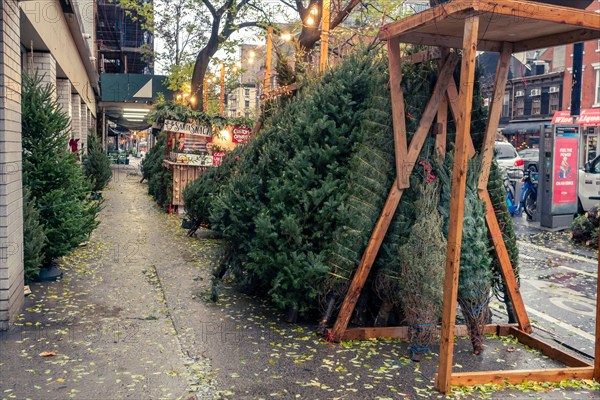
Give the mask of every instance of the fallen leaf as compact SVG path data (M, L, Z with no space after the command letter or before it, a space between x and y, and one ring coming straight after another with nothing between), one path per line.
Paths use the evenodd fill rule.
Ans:
M51 357L56 355L56 352L54 351L45 351L41 353L40 352L39 356L44 357Z

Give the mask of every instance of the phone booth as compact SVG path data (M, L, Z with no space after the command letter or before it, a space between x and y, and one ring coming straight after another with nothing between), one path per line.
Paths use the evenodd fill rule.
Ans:
M544 125L540 147L540 169L538 197L538 209L540 213L540 223L542 227L558 230L568 228L573 220L573 216L577 211L577 202L578 198L577 183L579 160L579 126L574 124L567 125Z

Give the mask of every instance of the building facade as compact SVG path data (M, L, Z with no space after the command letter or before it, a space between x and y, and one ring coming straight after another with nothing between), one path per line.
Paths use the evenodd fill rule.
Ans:
M3 0L0 4L0 172L2 176L0 187L0 329L7 329L9 325L20 312L24 301L23 250L21 109L21 79L23 73L36 73L43 78L44 82L54 87L56 100L71 119L70 130L72 137L78 139L81 147L85 150L88 130L95 125L96 111L96 98L98 94L98 77L95 60L94 41L94 18L96 3L92 0L81 0L77 2L62 0L21 1Z

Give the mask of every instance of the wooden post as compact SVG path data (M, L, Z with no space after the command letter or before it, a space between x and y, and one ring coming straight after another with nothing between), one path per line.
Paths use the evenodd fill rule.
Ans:
M221 63L220 76L220 89L219 108L219 112L221 116L224 116L225 114L224 97L225 99L225 65Z
M266 58L265 75L263 88L263 92L266 96L268 94L271 88L270 87L271 70L272 58L273 34L273 26L268 26L267 31L266 54L265 53Z
M381 214L377 222L374 230L370 238L365 251L349 288L339 313L332 332L333 337L335 341L341 341L364 284L372 266L401 198L403 190L399 188L397 182L394 182L391 189Z
M320 53L320 71L323 72L327 69L328 59L329 30L330 28L330 0L322 0L322 23Z
M397 180L398 188L403 189L409 187L410 182L405 182L402 171L406 158L407 148L406 127L404 103L403 91L401 86L402 78L400 59L399 39L393 38L388 41L388 57L390 80L390 87L392 106L392 113L395 153Z
M594 369L593 376L596 381L600 383L600 256L598 259L597 281L596 312L595 340L595 350ZM598 250L600 251L600 234L599 236Z
M440 346L440 362L436 386L441 392L446 393L450 391L452 368L453 350L460 261L467 169L469 156L468 151L468 138L470 134L471 113L477 50L477 41L479 18L476 14L465 19L459 96L458 103L461 115L456 134L456 146L452 182L446 265Z

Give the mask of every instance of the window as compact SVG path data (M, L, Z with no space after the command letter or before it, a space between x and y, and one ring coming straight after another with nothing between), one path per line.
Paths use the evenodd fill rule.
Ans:
M541 112L541 97L539 96L537 96L532 99L532 115L539 115Z
M250 106L250 102L249 100L245 100L245 108L249 108Z
M244 95L247 97L251 96L250 95L250 89L245 89L244 91Z
M505 94L503 98L502 109L502 116L504 117L508 117L509 115L509 101L510 97L509 94Z
M520 97L516 99L515 104L515 116L520 116L524 115L524 98L522 97Z
M551 93L549 96L549 113L553 115L554 112L559 110L559 101L560 101L559 97L559 93Z

